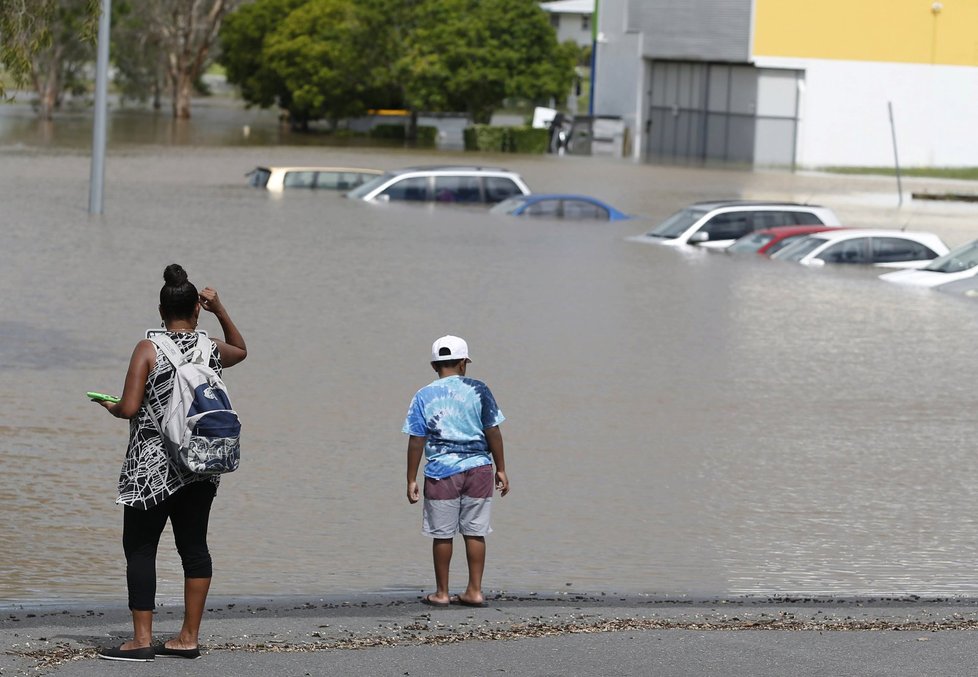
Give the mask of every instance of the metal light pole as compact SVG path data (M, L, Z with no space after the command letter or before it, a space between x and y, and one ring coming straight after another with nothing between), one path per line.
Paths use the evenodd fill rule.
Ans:
M599 0L595 0L591 25L592 27L592 40L591 44L592 48L590 68L591 69L590 78L591 78L589 95L588 116L594 116L594 107L596 75L598 34Z
M102 0L99 22L96 70L95 101L92 156L90 181L89 214L103 214L103 192L105 169L107 100L107 89L110 31L111 0Z

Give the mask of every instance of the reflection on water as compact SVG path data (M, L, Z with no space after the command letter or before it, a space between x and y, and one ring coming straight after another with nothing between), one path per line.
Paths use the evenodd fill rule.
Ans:
M163 266L178 260L198 284L216 286L247 338L251 357L226 375L245 426L242 468L222 482L211 523L217 595L421 589L431 585L430 546L420 534L420 510L403 499L405 440L399 431L410 395L433 377L425 357L434 336L453 332L470 340L473 376L488 380L509 420L503 426L513 492L496 502L486 581L488 588L709 594L770 593L972 593L978 546L978 483L972 482L975 394L969 360L978 321L969 301L882 284L871 271L817 270L625 242L648 223L566 224L512 220L476 212L363 205L332 195L297 193L278 198L243 187L242 174L257 163L333 161L381 168L446 160L444 155L301 148L166 149L146 147L109 156L105 217L86 216L87 157L8 151L0 165L5 243L0 255L4 310L0 324L0 506L0 599L79 598L124 599L121 510L113 503L127 427L86 401L85 390L119 391L132 345L158 320L156 307ZM631 212L660 218L690 199L783 189L799 178L647 167L575 158L482 158L518 169L536 189L585 190ZM179 595L181 570L170 545L161 548L161 596Z
M262 146L282 144L299 145L379 145L378 140L336 137L316 133L304 134L293 132L287 123L280 121L277 111L243 107L243 103L219 98L195 100L191 120L175 120L167 106L157 112L141 107L111 106L107 121L107 136L110 146L117 147L145 144L169 146ZM87 149L92 144L92 114L87 107L75 105L56 115L56 121L40 120L27 102L30 97L21 94L15 104L0 105L0 147L17 145Z

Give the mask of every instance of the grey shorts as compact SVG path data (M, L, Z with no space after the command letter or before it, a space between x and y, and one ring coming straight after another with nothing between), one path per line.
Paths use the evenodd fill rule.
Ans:
M424 478L423 533L427 536L440 539L451 539L458 533L468 536L485 536L491 533L490 520L494 478L493 465L485 465L441 479Z

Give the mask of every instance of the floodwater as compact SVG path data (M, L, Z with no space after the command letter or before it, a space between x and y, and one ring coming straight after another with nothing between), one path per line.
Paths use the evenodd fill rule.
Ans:
M896 209L887 181L647 166L609 159L421 154L398 150L276 146L210 147L114 144L108 158L105 216L86 215L89 156L72 144L9 143L0 149L0 289L0 601L125 600L120 508L113 503L128 427L85 400L85 390L120 392L130 351L146 329L155 326L164 265L179 261L198 284L217 288L249 344L249 359L225 374L245 427L242 467L222 482L211 520L215 596L430 590L430 546L420 531L420 509L404 499L405 437L399 432L410 396L434 376L426 362L431 340L448 332L468 338L473 360L470 375L488 381L508 419L502 426L513 492L495 503L485 588L515 591L600 591L670 595L863 594L975 595L978 584L978 464L975 447L977 305L967 299L888 286L866 270L822 270L637 244L625 240L692 199L732 195L808 199L835 207L848 223L934 225L952 245L978 235L974 212L947 206ZM257 164L351 164L384 168L429 162L477 162L518 169L534 189L589 192L648 219L611 225L528 222L468 211L359 204L331 194L270 195L244 187L243 174ZM159 559L160 597L179 597L182 574L167 531ZM453 584L464 581L464 558L458 552Z

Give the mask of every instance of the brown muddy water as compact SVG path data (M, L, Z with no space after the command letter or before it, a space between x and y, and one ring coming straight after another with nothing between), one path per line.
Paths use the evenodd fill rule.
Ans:
M474 156L366 149L114 145L108 158L105 216L86 215L89 158L77 149L9 143L0 149L0 278L3 308L0 329L0 601L125 599L120 508L113 503L128 428L85 400L85 390L119 391L133 344L158 321L156 307L163 266L180 261L197 284L216 287L248 340L250 359L225 375L245 427L242 468L222 482L211 521L215 596L420 590L432 586L429 542L420 535L420 510L405 501L403 416L413 391L433 378L426 359L432 339L447 332L467 337L474 360L470 374L490 383L508 420L502 425L513 492L495 503L486 588L516 591L608 591L672 595L863 594L974 595L978 584L978 457L975 446L977 305L967 299L888 286L866 270L815 270L699 252L691 254L625 241L690 200L730 195L806 199L833 206L848 223L936 228L952 246L978 235L975 212L947 205L896 208L887 180L655 167L603 159ZM386 168L417 164L475 161L518 169L534 189L589 192L647 219L614 225L529 223L477 212L359 204L331 194L270 195L244 187L243 174L257 164L350 164ZM167 531L160 557L161 598L179 596L181 571ZM465 580L460 552L453 584Z

